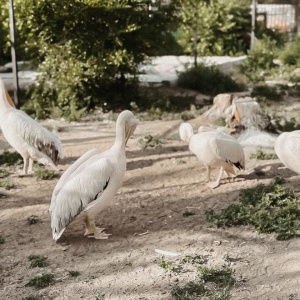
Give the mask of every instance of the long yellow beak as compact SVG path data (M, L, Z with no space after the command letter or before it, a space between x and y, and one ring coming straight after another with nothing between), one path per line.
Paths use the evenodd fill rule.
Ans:
M236 105L234 113L234 117L237 122L240 123L241 119L240 114L237 108L237 105Z
M10 105L11 106L14 108L15 108L15 105L8 93L7 89L5 88L6 99Z

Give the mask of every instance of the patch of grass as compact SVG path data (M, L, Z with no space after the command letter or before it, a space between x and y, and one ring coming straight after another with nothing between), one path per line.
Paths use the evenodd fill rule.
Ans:
M9 176L9 172L8 171L4 169L0 169L0 178L5 178Z
M47 261L47 257L38 255L30 255L28 258L30 262L30 266L31 268L40 267L44 267L48 265Z
M105 298L105 293L101 292L97 293L97 294L95 299L98 300L104 300Z
M253 153L250 155L250 159L266 160L277 159L277 155L274 153L266 153L264 152L260 149L259 149L255 152L257 153Z
M29 279L28 283L24 286L30 286L38 288L43 288L48 286L53 283L54 279L54 275L51 273L43 273L43 274L35 276Z
M257 85L253 87L253 90L251 94L251 97L255 97L259 100L258 101L266 100L277 101L281 101L283 98L283 93L280 91L278 91L278 88L269 86L267 85Z
M6 150L1 154L0 155L0 165L7 166L19 165L22 164L23 160L20 154L16 152L11 152Z
M183 212L182 216L184 217L188 217L196 214L197 213L193 212L186 210L187 211Z
M5 243L5 239L1 234L0 236L0 244L4 244Z
M156 263L162 268L169 271L174 272L178 271L179 269L179 267L175 264L171 262L166 261L164 256L162 256L156 259L155 260Z
M142 150L144 150L149 147L154 148L155 148L161 145L161 143L158 138L152 136L152 135L148 135L138 140L140 146Z
M51 180L55 175L54 171L53 170L43 169L38 169L38 170L34 172L34 177L38 178L36 179L45 180Z
M32 216L28 217L27 222L29 225L36 224L39 220L38 216L34 215L30 215Z
M2 178L4 179L0 179L0 187L2 187L7 190L9 190L14 187L14 185L11 179L12 178Z
M75 270L68 270L68 275L71 277L76 277L80 275L80 272Z
M181 257L176 263L167 261L163 258L159 258L164 262L161 266L168 271L170 269L165 267L171 265L176 265L176 268L181 270L186 273L193 273L194 280L183 283L177 278L178 283L171 286L171 293L174 299L183 300L194 300L198 299L213 300L230 300L230 290L235 282L234 271L226 265L225 265L220 268L209 268L204 265L208 262L208 258L205 256L197 254L192 254ZM174 275L170 272L170 276ZM176 276L178 276L177 272Z
M218 227L244 225L252 225L259 233L275 233L278 240L287 240L300 234L300 211L299 207L300 203L300 199L296 198L292 190L281 186L280 183L282 183L280 178L276 178L268 185L263 185L261 184L256 187L242 190L239 195L240 200L238 204L232 204L217 214L212 210L206 211L206 217L209 224Z
M177 157L176 162L177 165L186 164L186 161L180 158L178 158Z
M209 268L205 267L201 267L197 270L200 274L200 278L205 282L211 282L222 288L230 287L235 283L235 279L233 276L234 273L232 269L227 266L223 266L222 268L218 269Z

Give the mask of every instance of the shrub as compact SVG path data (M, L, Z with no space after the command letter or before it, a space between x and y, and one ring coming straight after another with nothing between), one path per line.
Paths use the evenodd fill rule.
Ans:
M272 87L267 85L256 85L255 87L254 85L251 95L251 97L255 97L262 101L266 100L277 101L281 101L283 98L283 92L278 92L276 87Z
M292 66L299 65L300 63L300 38L298 38L293 41L294 42L287 43L284 49L280 54L279 57L285 65L294 65Z
M219 69L215 66L206 67L204 64L201 64L196 67L191 68L186 71L179 74L178 79L177 85L180 87L196 90L202 93L210 95L216 95L220 93L242 91L242 86L238 84L229 76L225 74Z

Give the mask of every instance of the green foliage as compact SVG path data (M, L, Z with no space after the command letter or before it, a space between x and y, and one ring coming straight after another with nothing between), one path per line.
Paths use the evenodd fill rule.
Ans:
M42 180L49 180L53 179L54 175L55 177L55 172L53 170L43 169L37 169L39 170L35 171L34 176L39 179Z
M28 259L30 262L30 266L31 268L40 267L44 267L48 265L47 261L47 257L38 255L30 255L28 258Z
M250 159L266 160L275 159L277 158L277 155L274 153L266 153L264 152L260 149L259 149L255 152L257 153L253 153L250 155Z
M276 42L269 37L263 36L262 40L257 40L253 50L249 51L248 55L246 59L243 63L238 66L239 74L246 77L251 83L255 83L261 81L263 81L267 71L276 66L273 61L277 56L277 51Z
M281 60L283 64L288 65L295 66L299 66L300 64L300 38L298 38L291 42L286 44L284 50L280 53L279 57Z
M199 270L200 276L204 282L212 282L221 287L229 287L233 285L235 281L234 276L233 278L233 273L232 269L226 266L221 267L223 268L218 269L214 269L206 267L199 267L198 272Z
M265 233L275 233L278 240L283 240L291 238L298 235L300 232L300 218L299 199L295 197L292 190L282 187L279 183L279 179L275 179L267 186L261 184L254 188L245 189L241 191L239 196L240 200L238 204L232 204L217 214L212 210L206 211L207 220L209 223L218 227L226 226L249 225L253 225L258 232Z
M166 261L164 256L162 256L155 260L155 261L158 265L159 266L164 269L168 271L174 272L178 271L179 267L175 264L171 262L167 261Z
M68 273L70 277L76 277L80 275L80 272L75 270L69 270Z
M138 140L140 146L142 150L144 150L149 147L154 148L155 148L161 145L161 143L158 138L152 136L152 135L148 135Z
M180 13L182 24L177 32L179 44L183 47L185 53L192 55L194 44L194 35L196 34L198 42L197 47L197 51L200 56L211 55L238 55L246 53L249 46L247 39L245 39L246 33L251 31L251 20L249 6L249 1L245 0L237 0L229 1L225 0L211 1L204 1L182 0ZM196 16L195 13L195 5L197 4Z
M9 172L8 171L4 169L0 169L0 178L4 178L9 176Z
M221 71L215 66L207 67L203 64L201 64L196 67L191 68L186 71L179 74L178 79L177 85L180 87L196 90L202 93L210 95L216 95L220 93L231 92L237 92L242 90L242 87L238 84L229 76L225 74Z
M35 277L30 278L26 286L31 286L39 288L43 288L48 286L54 282L54 275L51 273L42 273L44 274L33 276Z
M283 117L275 115L274 117L273 115L273 121L275 126L279 131L286 132L290 132L296 130L300 130L300 122L294 118L292 118L289 120Z
M20 154L16 152L12 152L5 150L0 155L0 165L7 166L19 165L20 164L24 161L23 160Z
M9 190L14 187L14 185L11 179L12 178L2 178L4 179L0 179L0 187L2 187L6 189L7 190Z
M283 100L283 93L276 88L277 87L273 87L266 85L255 85L251 93L251 97L257 97L258 101L270 100L273 101L279 101Z
M187 210L184 212L183 212L182 216L184 217L188 217L194 215L195 215L195 213Z
M166 49L176 49L174 53L181 53L180 47L176 47L176 41L171 32L175 29L178 21L176 10L176 0L167 6L162 6L156 11L149 13L147 3L136 0L132 1L99 1L87 0L81 1L39 0L35 1L27 0L16 0L16 17L17 27L23 38L27 36L26 43L27 49L36 53L38 58L40 75L37 79L37 84L32 88L30 102L24 106L24 110L38 118L55 117L63 117L69 120L76 120L90 110L98 106L105 110L130 108L130 104L135 98L137 65L149 55L162 55Z

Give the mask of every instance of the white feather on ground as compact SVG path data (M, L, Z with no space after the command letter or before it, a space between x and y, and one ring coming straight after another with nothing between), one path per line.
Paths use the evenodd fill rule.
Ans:
M235 176L235 172L233 166L237 167L239 169L245 169L245 157L243 148L235 138L209 127L200 127L198 133L194 134L192 126L187 123L183 123L180 125L179 132L180 138L184 141L188 142L190 151L196 155L200 162L206 165L207 169L207 179L211 188L215 188L219 186L224 171L227 175L231 175ZM220 168L219 176L215 182L210 182L210 176L211 168Z
M286 167L300 175L300 130L295 130L297 131L287 132L281 133L277 138L275 142L274 149L277 155L280 160Z
M57 135L53 132L51 132L45 128L22 111L10 105L11 100L7 96L8 94L6 89L2 80L0 78L0 126L3 134L7 141L22 157L24 162L23 173L24 174L32 173L33 161L37 161L45 165L49 165L54 169L58 171L57 165L59 161L59 159L63 157L61 149L61 143Z
M64 231L67 225L75 218L80 215L86 223L86 228L85 235L99 239L106 239L109 235L102 232L105 228L97 228L95 225L95 217L110 204L115 194L121 185L125 176L126 166L126 157L125 148L127 141L134 131L137 125L137 120L131 112L127 110L122 112L118 117L116 125L116 136L115 141L111 148L102 153L95 148L88 151L71 165L60 178L53 192L49 211L51 214L51 226L54 240L58 240Z

